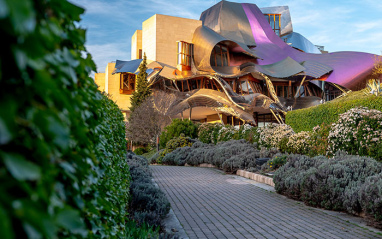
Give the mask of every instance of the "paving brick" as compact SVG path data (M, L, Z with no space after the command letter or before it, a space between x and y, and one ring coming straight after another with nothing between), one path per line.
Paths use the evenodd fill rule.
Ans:
M299 202L294 201L276 193L270 192L249 183L236 179L231 175L225 175L215 169L192 167L158 166L151 166L154 178L158 185L166 194L171 204L175 214L190 238L294 238L382 238L379 234L347 222L340 218L316 209L308 207Z

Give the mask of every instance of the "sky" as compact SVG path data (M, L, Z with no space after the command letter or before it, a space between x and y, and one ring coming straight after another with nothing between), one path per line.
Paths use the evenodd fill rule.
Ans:
M254 3L259 7L284 6L289 6L294 32L300 33L316 45L323 45L328 52L343 51L361 51L381 55L382 49L382 0L376 0L255 0L249 1L241 0L237 1L231 0L231 2ZM131 38L135 31L142 28L142 22L156 14L161 14L194 19L199 19L201 13L218 2L217 0L193 0L186 1L164 0L69 0L73 3L86 9L79 26L87 29L87 37L86 48L92 55L97 67L97 72L104 72L108 62L119 60L131 60Z

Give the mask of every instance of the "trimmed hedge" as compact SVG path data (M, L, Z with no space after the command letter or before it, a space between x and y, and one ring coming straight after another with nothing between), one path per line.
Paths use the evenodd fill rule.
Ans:
M135 231L136 238L141 238L141 231L136 229L135 224L127 220L128 211L130 177L126 157L125 127L122 114L115 103L98 91L93 79L89 75L96 67L85 47L85 30L79 28L80 15L85 11L65 0L25 0L21 1L1 1L0 14L0 33L2 40L2 51L0 55L0 236L5 239L20 238L125 238Z
M330 124L335 122L339 119L339 115L353 108L361 106L363 107L367 107L370 109L376 109L382 111L382 97L369 94L365 95L364 91L358 91L356 92L350 92L347 96L316 106L304 109L289 111L286 116L286 124L290 125L295 132L306 131L311 131L315 126L324 124Z

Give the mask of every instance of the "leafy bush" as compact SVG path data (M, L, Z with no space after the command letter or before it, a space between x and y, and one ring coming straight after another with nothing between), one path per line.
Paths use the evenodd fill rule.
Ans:
M304 109L289 111L286 116L286 124L290 125L295 132L306 131L311 131L315 126L320 125L324 123L329 125L339 120L339 115L344 113L349 110L356 107L367 107L370 109L374 109L382 111L382 97L369 94L366 94L362 91L358 91L349 93L348 95L320 105Z
M351 154L367 155L377 159L382 160L382 148L380 147L382 143L382 112L377 110L370 110L364 107L362 108L354 108L342 114L337 122L333 124L328 138L329 146L328 153L331 154L337 150L343 150Z
M165 148L167 144L167 142L174 138L179 137L183 133L185 137L189 137L195 139L198 137L198 126L191 121L187 119L183 120L179 119L174 119L170 125L166 126L160 137L160 147Z
M153 184L151 172L148 166L148 163L146 159L140 156L135 155L129 152L127 157L132 181L130 189L131 191L132 199L129 206L130 215L134 221L138 222L138 225L147 224L151 227L157 227L162 225L162 220L168 213L170 209L170 205L164 193L157 187Z
M148 149L144 147L142 147L135 149L134 152L136 155L142 155L148 152Z
M190 146L195 142L195 140L190 138L191 137L185 137L183 133L178 137L174 138L167 142L165 149L161 152L160 157L155 161L158 163L162 163L162 159L166 154L170 153L176 149L181 147Z
M156 164L161 157L161 155L164 150L165 149L162 149L156 152L150 157L148 158L148 162L151 164Z
M294 134L294 133L293 129L289 126L284 124L277 124L271 123L266 126L267 127L259 128L258 127L259 136L259 140L258 142L260 146L263 146L269 148L274 148L279 147L279 143L283 138L287 138Z
M378 176L382 171L382 164L370 158L350 155L343 153L337 153L333 159L328 159L322 156L311 158L299 155L291 155L287 157L288 162L275 173L274 179L276 191L289 197L303 201L309 205L321 207L328 209L340 210L344 210L350 213L357 214L361 212L363 208L372 215L376 215L376 219L380 220L379 213L371 209L372 205L376 208L380 207L380 203L381 195L379 190L381 185L373 186L371 184L379 180ZM365 199L369 199L366 203Z
M261 171L266 172L274 171L281 167L282 166L287 162L287 159L288 155L277 154L275 155L274 155L272 159L267 161L266 163L262 165L261 170Z
M216 123L213 124L209 123L204 123L199 126L198 139L202 142L207 144L211 143L216 144L218 141L219 133L222 128L224 128L224 125Z
M367 215L376 221L379 228L382 228L382 173L366 178L365 183L361 186L359 194L360 198L359 201L363 209Z
M309 143L310 146L307 155L312 156L325 155L329 145L328 142L328 137L331 125L323 123L321 126L317 126L313 128L310 138Z
M228 141L233 139L237 140L244 139L249 142L252 143L258 142L259 134L256 127L253 127L247 124L246 125L238 126L224 125L216 123L214 124L206 123L202 123L199 127L198 139L202 142L207 144L211 143L216 144L220 142Z
M310 150L311 144L311 134L310 132L302 131L296 134L293 134L290 136L286 145L287 150L288 153L301 154L308 154Z
M192 166L196 166L203 163L211 164L222 169L226 172L235 172L239 169L243 169L256 168L260 166L256 160L259 158L271 157L280 152L276 149L268 150L264 148L262 150L258 150L254 145L244 140L231 140L226 142L221 142L216 145L210 144L205 144L197 140L191 147L186 147L178 148L164 157L162 161L163 164L176 165L183 165L186 163Z
M2 38L2 52L0 56L0 162L0 229L2 238L99 238L124 237L129 230L126 217L129 194L130 175L125 158L125 150L126 144L123 117L116 104L100 93L89 73L97 69L84 45L85 39L85 31L79 28L80 15L84 10L64 0L36 1L25 0L21 2L13 1L1 1L0 34Z

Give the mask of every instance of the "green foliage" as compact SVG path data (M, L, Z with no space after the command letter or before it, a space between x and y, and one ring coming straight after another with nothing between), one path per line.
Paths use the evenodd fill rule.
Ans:
M172 139L178 137L183 133L185 137L196 138L197 138L198 134L198 126L191 121L187 119L183 120L179 119L174 119L170 125L166 126L160 137L160 146L161 148L165 148L167 143Z
M134 153L137 155L142 155L148 152L148 149L145 147L140 147L136 149L135 148Z
M268 172L277 170L279 168L284 165L287 161L287 155L276 154L272 159L267 161L261 168L263 172Z
M165 149L161 152L160 157L155 161L158 163L162 163L162 159L166 154L170 153L176 149L179 148L187 146L192 146L192 144L196 141L189 137L185 137L183 133L181 133L179 137L174 138L167 142Z
M126 144L123 117L116 104L100 93L90 75L91 71L95 71L95 65L85 48L85 30L78 28L80 17L84 10L64 0L27 0L23 1L0 1L0 34L2 38L2 52L0 56L0 223L1 238L107 238L124 237L129 234L129 224L126 224L130 182L129 169L125 159L125 150Z
M148 84L147 77L147 60L145 52L144 54L143 60L141 63L139 67L139 72L137 76L136 90L133 93L131 98L130 99L131 106L129 108L132 113L135 109L151 95L151 90Z
M335 122L339 119L339 115L346 112L352 108L359 107L367 107L370 109L376 109L382 111L382 97L368 94L366 94L362 91L358 91L349 93L348 95L320 105L304 109L289 111L286 116L286 124L290 125L295 132L306 131L311 131L315 126L324 124L330 124Z
M204 123L199 126L198 139L202 142L207 144L211 143L216 144L218 141L219 132L224 126L224 125L217 123L212 124L210 123Z

